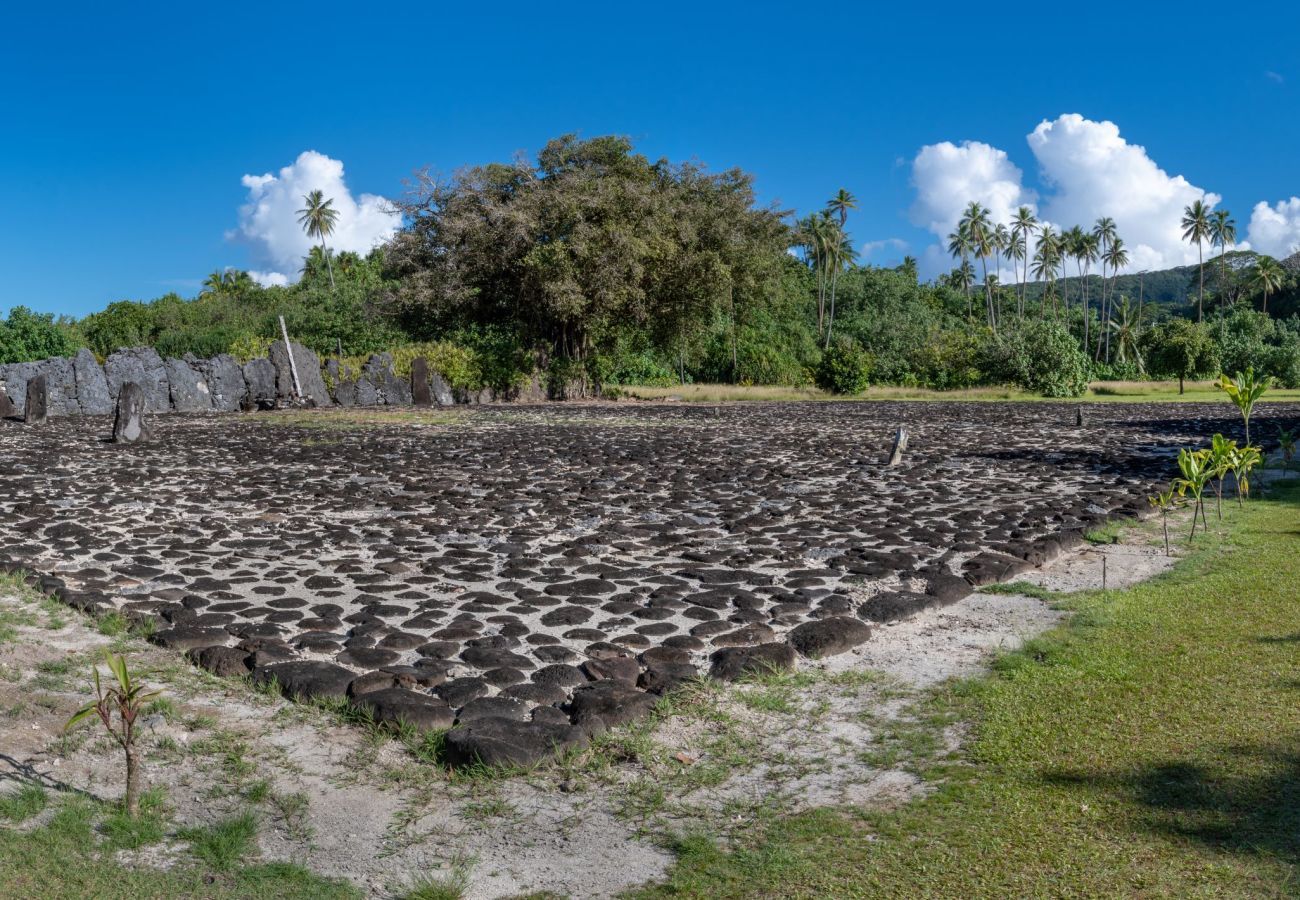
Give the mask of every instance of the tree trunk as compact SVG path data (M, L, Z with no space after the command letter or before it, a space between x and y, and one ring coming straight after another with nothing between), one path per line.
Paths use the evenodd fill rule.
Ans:
M1179 393L1181 396L1184 392L1184 375L1180 373L1179 376Z
M134 745L129 744L124 747L126 762L126 777L125 798L124 802L127 814L133 818L139 814L139 763Z
M329 278L331 291L335 290L335 283L332 271L332 263L326 246L323 240L321 245L322 253L325 257L327 262L327 270L329 274Z
M1198 292L1198 323L1203 322L1203 297L1204 277L1203 256L1199 239L1198 243L1199 285Z

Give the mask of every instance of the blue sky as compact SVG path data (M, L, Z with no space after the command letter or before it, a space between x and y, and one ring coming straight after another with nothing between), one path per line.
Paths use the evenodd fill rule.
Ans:
M843 185L861 199L849 228L871 260L887 264L907 252L924 257L947 216L946 191L1035 204L1048 216L1089 215L1099 202L1125 203L1132 177L1165 207L1124 210L1158 262L1172 260L1163 218L1187 192L1212 191L1236 216L1243 241L1256 203L1271 205L1250 236L1252 244L1275 253L1300 233L1300 169L1298 11L1293 4L1230 6L1188 3L1067 8L1057 4L822 4L493 4L489 10L437 4L304 5L27 5L9 12L0 37L0 256L5 268L0 310L20 303L57 313L84 314L117 299L193 293L204 274L226 266L266 268L273 255L257 235L231 240L250 190L241 177L278 172L310 149L342 163L351 192L395 196L414 167L445 169L509 157L564 132L628 134L646 154L753 171L763 198L806 213ZM914 165L922 148L947 141L954 152L933 151L921 186ZM1043 121L1056 123L1041 142L1047 165L1025 139Z

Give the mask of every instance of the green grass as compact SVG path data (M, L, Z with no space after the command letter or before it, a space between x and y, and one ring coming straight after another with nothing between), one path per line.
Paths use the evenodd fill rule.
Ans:
M39 827L20 830L0 824L0 899L93 897L99 900L188 897L222 900L230 898L255 898L259 900L357 900L363 894L344 882L321 878L294 864L274 863L220 868L182 859L166 870L144 865L123 864L113 856L118 847L112 840L114 809L76 795L62 797L49 821Z
M42 812L48 803L48 798L44 787L36 783L25 783L17 789L0 794L0 820L20 823Z
M254 850L259 825L257 817L253 812L246 811L207 826L180 830L178 837L189 842L192 853L212 868L221 871L228 871Z
M943 391L921 388L874 386L857 395L839 396L811 387L753 386L717 384L689 384L662 387L654 386L628 386L622 389L625 395L635 399L711 403L745 401L849 400L1042 401L1046 398L1015 388L1003 387L983 387ZM1177 381L1115 381L1111 382L1093 382L1082 398L1054 402L1226 402L1225 394L1210 382L1187 382L1185 392L1179 395ZM1262 402L1300 401L1300 390L1277 389L1269 390Z
M684 834L673 844L680 860L665 882L632 893L640 897L993 897L1074 896L1267 897L1300 895L1300 668L1295 563L1300 547L1297 489L1277 487L1272 498L1229 515L1223 539L1202 541L1172 572L1132 589L1057 597L1077 613L1071 622L1000 660L992 676L937 688L927 707L933 715L946 709L973 724L961 765L945 764L922 773L939 782L935 793L893 811L841 807L781 818L721 843L710 834ZM921 730L896 736L901 745L925 740Z

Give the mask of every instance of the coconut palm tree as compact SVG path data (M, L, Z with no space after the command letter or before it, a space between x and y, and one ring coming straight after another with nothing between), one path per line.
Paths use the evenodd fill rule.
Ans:
M1098 240L1101 246L1101 255L1103 260L1102 283L1102 295L1101 302L1104 309L1107 305L1108 290L1105 271L1106 266L1104 261L1111 245L1117 237L1117 227L1113 219L1109 217L1102 217L1097 219L1093 226L1092 233Z
M1056 271L1061 253L1061 239L1050 226L1045 226L1042 230L1033 258L1032 273L1036 279L1047 283L1047 289L1040 303L1040 318L1045 314L1047 294L1051 294L1055 303L1055 288Z
M1129 260L1129 255L1121 237L1116 235L1111 238L1108 250L1103 256L1103 281L1106 266L1111 268L1113 281L1117 279L1118 269L1128 266ZM1109 361L1110 347L1110 334L1108 330L1105 335L1105 358ZM1140 294L1138 316L1140 320L1142 299ZM1108 310L1114 307L1113 298L1108 306ZM1097 358L1101 358L1099 345ZM1109 310L1106 315L1109 322L1110 315ZM1141 291L1141 275L1140 277L1140 293Z
M846 265L851 265L856 258L857 254L846 233L832 223L839 241L829 249L829 261L832 270L831 281L829 315L827 321L825 341L825 349L829 349L835 314L836 288L840 271Z
M1081 235L1078 251L1082 263L1083 279L1083 346L1085 354L1088 344L1090 324L1089 313L1090 289L1090 267L1099 259L1099 239L1093 234L1085 232ZM1102 328L1106 327L1103 320ZM1102 311L1104 313L1104 304Z
M1065 269L1066 260L1072 258L1076 263L1076 271L1081 278L1082 274L1082 262L1084 233L1080 227L1076 225L1061 234L1062 248L1062 257L1061 261L1063 282L1062 287L1063 302L1067 329L1069 312L1068 301L1068 284L1064 279L1066 278Z
M1013 239L1018 239L1021 245L1021 251L1017 258L1026 262L1025 270L1020 292L1020 308L1022 316L1029 271L1026 256L1030 239L1040 229L1039 221L1028 206L1020 206L1013 216L1010 229Z
M1203 320L1204 271L1202 245L1211 235L1210 216L1210 209L1201 198L1185 208L1180 225L1184 228L1183 239L1191 243L1195 243L1198 249L1199 271L1198 308L1198 322Z
M992 294L988 282L988 274L987 261L988 257L994 255L993 239L993 231L990 225L988 210L973 200L968 206L963 216L971 242L973 255L981 261L986 298L986 312L989 326L995 329Z
M973 245L968 225L963 218L958 224L956 228L947 238L948 242L947 249L950 254L961 262L961 269L965 269L968 263L968 259L973 249ZM964 289L967 301L967 319L971 319L971 308L970 281L964 279Z
M335 287L334 279L328 250L325 239L333 233L338 217L338 211L334 208L332 199L324 199L322 190L316 189L304 196L304 208L298 211L298 222L310 238L319 238L322 252L326 259L330 282L331 290Z
M838 218L841 229L845 227L848 211L857 208L857 201L853 194L842 188L827 202L827 211Z
M1010 233L1006 225L999 222L993 229L992 242L995 253L995 265L994 269L998 284L1000 288L1000 261L1003 253L1009 251L1011 239ZM1001 322L1001 312L1002 296L1001 291L994 291L994 295L997 299L995 320Z
M1215 210L1210 219L1210 237L1213 245L1219 247L1219 270L1220 274L1218 291L1220 295L1220 306L1222 306L1222 296L1226 291L1226 246L1235 242L1237 234L1235 221L1228 210Z
M1007 254L1013 261L1013 268L1016 274L1016 279L1022 281L1022 286L1014 289L1016 301L1018 319L1023 320L1024 307L1023 296L1023 282L1027 280L1028 275L1027 254L1027 245L1025 236L1012 231L1008 237ZM1024 269L1024 275L1022 280L1020 273L1022 265Z
M831 243L831 229L835 223L825 211L810 215L800 222L797 229L797 244L803 249L805 262L810 265L815 274L817 289L817 315L819 336L823 333L828 289L829 258Z
M1250 283L1252 290L1262 292L1262 303L1261 312L1267 314L1267 304L1268 296L1283 286L1286 280L1286 271L1273 257L1261 255L1256 258L1255 264L1252 269Z
M1138 345L1141 333L1140 310L1135 316L1127 296L1121 296L1119 303L1114 305L1114 313L1108 324L1108 330L1114 334L1115 342L1115 359L1122 364L1133 361L1139 374L1145 374L1144 362Z

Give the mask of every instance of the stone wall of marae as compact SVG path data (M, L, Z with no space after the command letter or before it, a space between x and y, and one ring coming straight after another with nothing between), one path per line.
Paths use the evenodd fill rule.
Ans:
M297 403L289 354L283 342L274 343L268 356L242 363L226 353L206 360L192 356L164 359L151 347L121 348L100 364L90 350L82 349L73 357L0 365L0 391L6 394L20 416L24 411L28 381L40 374L46 375L50 416L111 414L123 385L132 382L141 385L150 412L225 412L271 408ZM397 375L390 353L374 354L358 371L333 359L322 360L308 348L292 342L293 360L297 367L302 401L314 406L353 406L412 405L419 387L410 378ZM454 390L441 373L428 369L428 395L433 405L511 401L540 401L546 397L537 378L523 388L503 396L488 388L476 391Z

